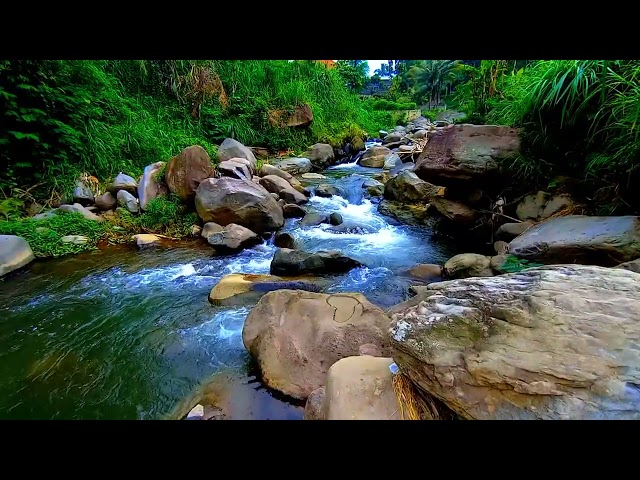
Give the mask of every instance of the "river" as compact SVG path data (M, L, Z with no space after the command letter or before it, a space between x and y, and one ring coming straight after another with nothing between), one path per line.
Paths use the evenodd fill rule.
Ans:
M302 419L303 407L273 394L261 385L242 343L242 325L252 305L214 306L207 301L208 293L221 277L230 273L268 273L275 248L271 241L232 256L215 256L206 243L194 239L171 248L138 250L129 246L118 246L73 256L37 262L0 280L0 419L155 419L172 417L178 405L221 371L230 397L231 418L266 419ZM403 225L378 213L376 204L363 196L362 182L381 170L346 163L321 172L328 177L308 184L329 183L342 189L343 195L330 198L311 197L305 209L328 214L335 211L341 214L345 224L335 227L327 224L298 228L299 219L288 219L283 230L291 232L301 249L309 251L337 249L366 266L328 278L324 292L361 292L373 303L385 308L406 300L408 287L417 282L406 275L406 270L417 263L442 263L457 251L436 241L427 227Z

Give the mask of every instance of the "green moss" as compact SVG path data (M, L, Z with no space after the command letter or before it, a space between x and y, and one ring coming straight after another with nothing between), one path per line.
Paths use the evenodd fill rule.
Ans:
M521 271L526 269L535 267L542 266L542 264L528 261L529 260L518 258L512 255L508 255L505 260L505 262L501 265L500 269L507 273L513 273Z

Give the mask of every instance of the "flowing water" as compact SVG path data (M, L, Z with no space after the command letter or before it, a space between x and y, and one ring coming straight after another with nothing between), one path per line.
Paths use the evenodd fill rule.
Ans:
M242 343L242 325L253 304L222 307L209 304L207 294L222 276L231 273L267 273L276 248L269 242L231 256L215 256L210 248L199 240L164 249L138 250L123 246L57 259L37 262L0 280L0 418L85 419L165 419L180 403L217 372L226 372L233 418L274 419L302 419L302 407L285 400L262 387ZM335 166L322 173L328 177L311 184L330 183L341 189L342 195L329 198L312 197L305 207L308 211L341 213L344 224L298 228L299 219L288 219L283 230L291 232L303 251L339 250L366 265L345 274L328 277L325 292L361 292L373 303L386 308L407 299L407 287L417 282L405 276L408 268L417 263L442 263L454 252L436 243L427 227L404 226L377 213L377 205L363 197L362 181L381 170L358 167L352 163Z

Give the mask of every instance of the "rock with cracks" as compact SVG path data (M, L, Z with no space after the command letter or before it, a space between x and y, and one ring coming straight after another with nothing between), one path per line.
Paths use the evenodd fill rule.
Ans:
M392 321L390 332L394 359L400 368L420 389L441 401L463 419L640 419L640 400L638 389L640 382L640 284L638 274L622 269L575 265L557 265L530 269L517 273L487 278L466 279L432 284L424 288L422 294L389 310Z
M258 364L264 384L296 399L305 399L315 390L324 385L329 367L342 358L358 355L360 345L371 344L379 346L385 355L389 356L387 333L389 326L389 319L381 309L371 303L362 295L357 293L325 294L288 290L281 290L265 294L247 316L242 333L244 345Z

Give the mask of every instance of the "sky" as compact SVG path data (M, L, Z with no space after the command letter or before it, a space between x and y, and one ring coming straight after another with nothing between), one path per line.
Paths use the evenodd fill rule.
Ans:
M367 60L369 67L369 76L373 76L376 69L379 69L382 63L388 63L388 60Z

